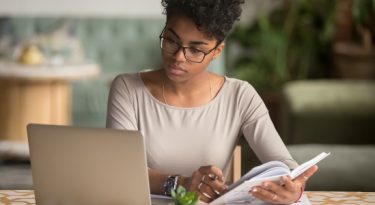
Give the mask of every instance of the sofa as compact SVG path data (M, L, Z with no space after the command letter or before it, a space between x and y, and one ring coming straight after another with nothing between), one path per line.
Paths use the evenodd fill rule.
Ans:
M375 81L333 80L328 80L298 81L287 83L282 92L283 100L281 135L288 148L295 159L300 163L306 161L322 151L331 152L330 156L317 165L321 168L311 179L306 188L310 190L360 191L375 191L375 125Z

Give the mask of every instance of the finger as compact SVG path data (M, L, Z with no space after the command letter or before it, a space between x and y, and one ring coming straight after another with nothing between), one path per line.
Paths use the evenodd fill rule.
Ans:
M292 192L298 191L304 186L304 182L299 181L295 181L291 180L291 178L286 176L282 176L281 179L281 183L282 183L284 188L289 191Z
M280 201L280 196L279 196L275 193L268 190L264 189L260 187L254 187L249 193L253 195L255 197L264 201L271 203L276 203Z
M203 192L199 192L198 195L199 200L204 202L207 203L211 202L213 200L212 197L210 197L207 193Z
M222 182L226 181L225 180L222 172L218 167L214 166L204 166L206 167L202 167L198 170L202 173L208 175L210 179L214 180L218 180Z
M216 195L221 195L226 192L227 188L227 186L223 183L217 180L213 180L209 177L204 177L208 175L204 175L202 178L202 183L203 183L212 189L213 193L214 191Z
M213 200L213 199L217 197L216 195L217 194L213 192L212 189L202 182L198 185L198 193L200 200L201 200L205 202L209 202Z
M201 179L203 175L198 171L194 171L192 176L191 179L189 186L188 188L187 186L188 191L193 191L197 193L198 191L198 186L201 182Z
M213 181L220 179L219 178L217 175L210 173L209 172L208 177Z
M313 166L307 170L294 180L300 181L302 183L306 183L307 180L308 182L308 180L318 169L319 168L315 165Z
M224 182L225 181L222 170L219 168L215 166L211 165L207 166L204 166L200 167L199 171L203 174L210 175L212 179L214 178L222 182Z
M285 199L289 199L289 202L293 202L298 200L301 195L301 193L304 188L304 184L302 184L298 181L294 181L289 177L283 176L281 180L282 180L284 191L285 192L281 192L283 196Z
M318 166L316 165L313 166L304 172L304 174L306 177L310 177L314 175L317 171L318 170Z
M267 182L263 182L261 187L264 189L269 191L273 193L280 193L285 192L283 187L282 186L271 181L265 181Z
M283 176L282 179L282 183L285 185L283 186L287 192L283 192L285 197L285 199L290 199L287 201L292 202L298 201L302 194L305 186L304 182L302 183L298 181L294 181L289 177Z
M207 182L211 182L207 175L203 175L201 172L197 171L197 173L194 173L192 177L193 179L193 183L192 183L194 187L191 190L195 191L201 201L208 202L212 201L212 199L217 198L217 194L218 195L211 187L204 183ZM197 186L194 185L197 184Z

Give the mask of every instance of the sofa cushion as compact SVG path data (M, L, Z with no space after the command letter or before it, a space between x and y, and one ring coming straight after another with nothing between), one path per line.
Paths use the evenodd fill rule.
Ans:
M314 81L299 81L288 83L283 90L283 106L282 135L286 144L305 143L328 143L351 144L366 144L368 143L375 144L375 131L374 127L375 117L375 82L371 81L355 81L333 80L318 80Z
M318 172L312 177L310 179L307 184L306 190L317 191L375 191L375 174L374 176L375 165L374 161L375 155L375 145L334 145L312 144L301 145L288 145L288 148L293 157L297 162L302 163L322 152L331 152L331 155L322 161L318 163Z

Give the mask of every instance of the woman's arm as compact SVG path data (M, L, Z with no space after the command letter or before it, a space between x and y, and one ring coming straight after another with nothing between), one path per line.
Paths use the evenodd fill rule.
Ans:
M293 159L284 143L277 132L272 122L268 113L266 113L256 119L248 123L243 126L243 133L249 145L260 160L263 163L276 160L284 163L291 169L295 169L299 164Z
M242 120L242 125L241 130L250 146L261 161L262 163L274 160L282 161L284 163L291 169L295 168L299 165L294 161L282 140L276 130L271 120L266 107L260 97L250 85L242 94L242 97L239 101L239 115ZM303 192L307 179L315 173L317 169L316 165L308 170L299 177L294 180L286 177L283 178L280 184L269 181L264 183L260 186L253 188L249 193L262 200L267 202L281 204L288 204L293 203L299 199Z
M164 183L169 175L170 174L163 173L149 168L148 171L149 178L150 190L152 194L164 195L165 194Z
M278 160L283 162L288 165L291 169L296 167L297 163L292 158L287 149L275 129L267 113L266 115L248 125L249 126L243 130L247 131L244 134L248 142L262 162L265 162L273 160ZM301 196L307 179L315 173L318 167L314 166L308 170L301 176L292 181L290 178L284 177L280 184L269 181L262 184L261 186L253 188L249 193L258 198L269 203L282 204L290 204L296 202ZM283 187L279 184L285 185Z

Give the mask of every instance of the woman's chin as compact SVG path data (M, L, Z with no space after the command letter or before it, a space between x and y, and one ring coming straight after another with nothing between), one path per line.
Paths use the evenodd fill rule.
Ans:
M164 68L166 76L171 80L177 82L178 82L182 81L186 79L186 75L187 73L181 70L172 69L168 68L166 68L165 70Z

